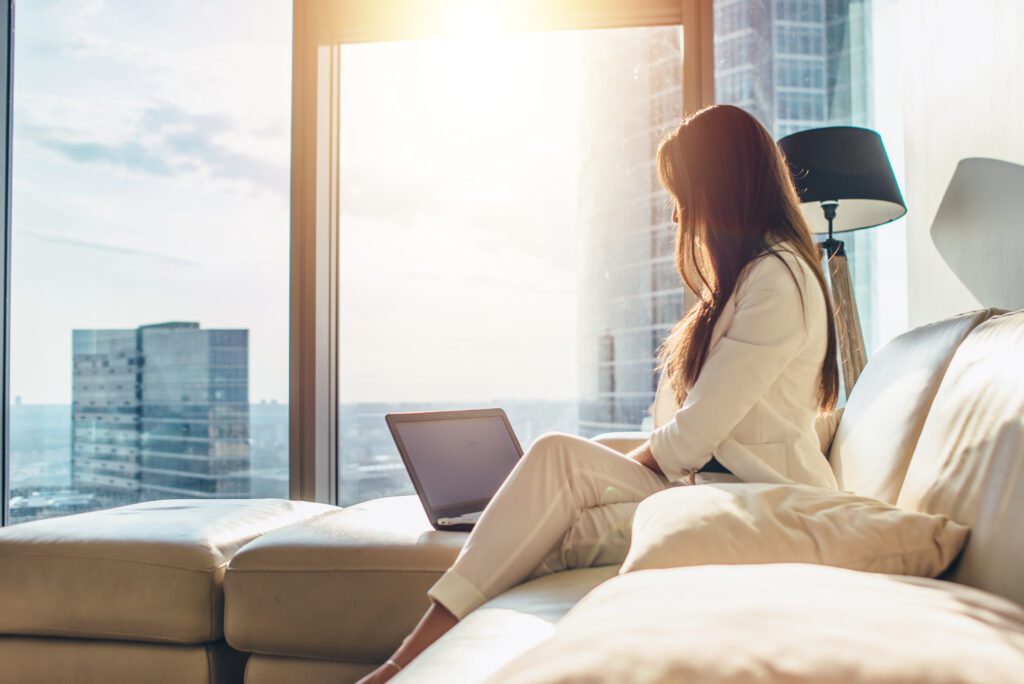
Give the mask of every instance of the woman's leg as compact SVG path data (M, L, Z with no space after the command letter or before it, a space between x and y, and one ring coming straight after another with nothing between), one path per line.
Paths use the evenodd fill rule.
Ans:
M553 432L536 440L501 487L482 515L454 564L427 593L459 620L487 600L520 583L530 575L573 526L584 509L624 503L635 503L669 486L667 479L613 450L588 439Z
M614 565L620 565L625 560L631 541L632 522L640 502L623 502L584 509L571 527L530 574L527 580L570 569Z
M474 528L455 563L428 592L434 603L391 659L403 667L478 605L531 577L602 559L621 556L628 541L628 523L637 502L670 486L667 480L644 466L607 447L581 437L553 432L536 440L495 495ZM360 682L384 682L397 673L396 668L386 664ZM609 554L600 554L601 540L613 541ZM570 531L588 541L580 545L578 538L561 543ZM580 530L573 529L579 520Z

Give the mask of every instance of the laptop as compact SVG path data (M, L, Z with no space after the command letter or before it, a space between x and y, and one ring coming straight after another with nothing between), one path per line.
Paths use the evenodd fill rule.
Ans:
M486 506L522 456L523 451L503 409L476 409L469 410L399 413L386 414L385 419L422 504L432 525L439 530L470 530Z

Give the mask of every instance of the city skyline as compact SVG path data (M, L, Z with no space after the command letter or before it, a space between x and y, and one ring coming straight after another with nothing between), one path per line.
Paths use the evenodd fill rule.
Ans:
M72 411L70 405L42 405L18 404L11 407L12 419L11 451L17 456L12 460L11 511L12 522L23 522L40 517L69 514L116 504L72 485ZM340 504L349 505L372 498L413 493L412 485L397 453L383 417L385 413L450 409L461 406L443 402L427 403L412 402L392 403L366 402L339 405L342 428L338 445L343 455L339 476ZM289 426L288 404L263 402L249 404L249 445L248 494L253 497L288 498L289 455L287 445ZM504 407L520 440L526 444L547 431L572 429L576 419L576 401L526 401L511 399L496 399L495 404Z

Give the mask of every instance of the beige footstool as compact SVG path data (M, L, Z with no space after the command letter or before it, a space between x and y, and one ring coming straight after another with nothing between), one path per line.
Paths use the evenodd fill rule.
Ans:
M246 672L246 684L263 684L286 681L345 683L356 680L388 657L428 607L427 590L454 560L468 535L458 532L441 532L433 530L416 496L381 499L335 511L265 534L240 550L230 562L225 580L225 633L228 643L237 650L253 653Z
M21 524L0 531L0 684L144 682L158 684L223 684L240 681L245 657L223 642L223 577L228 562L240 547L267 532L337 508L331 506L275 500L184 500L152 502Z

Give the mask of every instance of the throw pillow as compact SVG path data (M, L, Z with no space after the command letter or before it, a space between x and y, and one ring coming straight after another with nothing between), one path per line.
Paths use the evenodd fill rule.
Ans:
M620 573L657 568L718 564L810 563L874 572L931 577L937 576L953 561L965 542L969 529L943 516L907 511L871 498L809 486L754 483L723 483L681 487L674 487L647 498L639 506L634 519L631 546Z

